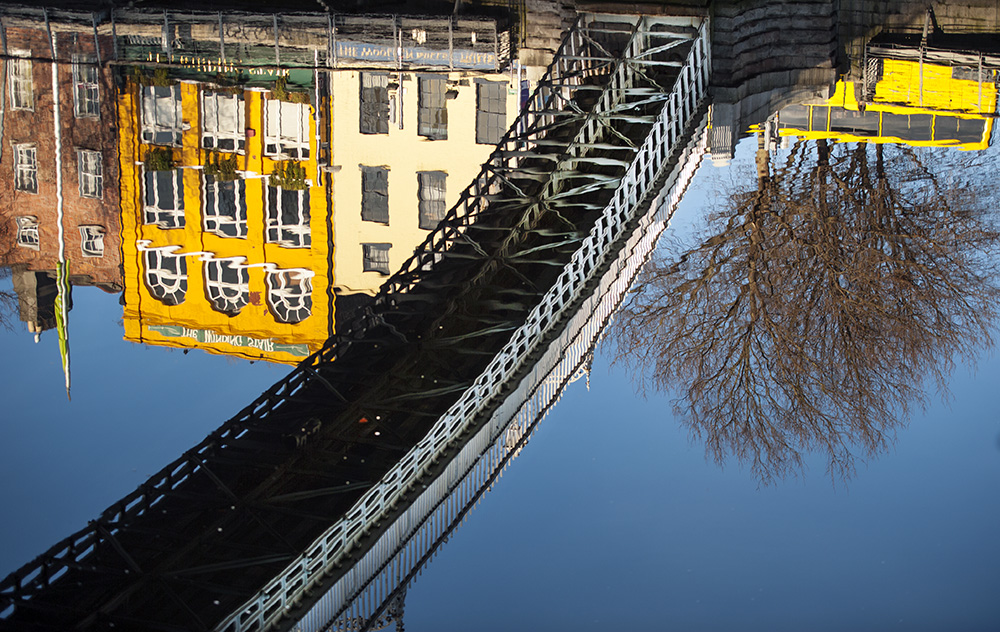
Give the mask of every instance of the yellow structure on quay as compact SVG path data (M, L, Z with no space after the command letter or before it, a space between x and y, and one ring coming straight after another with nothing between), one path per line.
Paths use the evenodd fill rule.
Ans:
M882 59L880 76L867 103L858 104L854 82L839 80L832 98L825 103L813 105L796 105L782 109L778 116L779 135L811 139L830 139L843 142L903 143L916 146L954 147L966 150L984 149L989 146L997 104L997 86L992 81L980 83L963 68L904 60Z

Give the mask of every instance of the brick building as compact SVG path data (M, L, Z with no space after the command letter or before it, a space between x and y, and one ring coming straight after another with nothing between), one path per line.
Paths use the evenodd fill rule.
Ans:
M53 326L44 315L51 297L37 289L48 287L61 258L67 262L72 285L92 285L114 293L122 290L117 152L116 111L111 71L104 63L113 44L106 36L96 37L91 24L62 23L48 28L43 20L5 16L0 27L0 69L2 73L0 119L0 212L0 265L11 266L20 302L20 317L36 332Z

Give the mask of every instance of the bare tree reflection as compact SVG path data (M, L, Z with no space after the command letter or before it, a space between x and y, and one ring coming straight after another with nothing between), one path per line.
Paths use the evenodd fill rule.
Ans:
M800 471L804 454L816 450L826 452L831 476L850 477L857 457L871 457L887 447L911 407L925 403L925 385L933 381L942 392L956 357L973 357L990 339L1000 297L995 257L1000 239L985 202L971 184L947 176L907 146L828 145L822 141L794 144L783 167L772 170L766 154L759 151L756 188L731 192L723 209L710 216L705 238L677 259L661 252L645 271L638 286L616 320L613 336L620 359L650 377L646 385L679 393L676 406L696 438L704 439L709 454L720 462L732 453L764 483ZM982 159L954 153L934 155L957 163Z

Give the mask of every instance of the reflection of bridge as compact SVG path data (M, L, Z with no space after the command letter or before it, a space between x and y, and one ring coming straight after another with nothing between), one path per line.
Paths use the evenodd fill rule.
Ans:
M584 17L571 32L527 106L456 206L409 261L383 286L369 311L247 408L85 527L0 583L0 629L82 629L227 630L363 628L397 617L406 585L514 455L564 388L587 364L593 347L680 198L697 165L710 61L706 25L694 19Z

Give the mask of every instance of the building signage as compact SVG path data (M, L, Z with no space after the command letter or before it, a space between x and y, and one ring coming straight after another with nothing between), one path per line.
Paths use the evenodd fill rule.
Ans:
M479 52L465 49L447 50L435 50L421 47L405 46L399 49L393 45L373 44L339 40L336 44L336 58L346 60L389 62L397 61L397 49L402 63L447 67L452 65L456 68L490 70L496 67L496 55L491 52Z
M267 353L284 352L300 357L309 355L308 345L302 344L283 344L270 339L259 339L243 335L228 335L200 329L193 329L181 326L162 325L150 325L149 330L167 337L180 337L192 339L200 343L223 343L238 347L251 348Z
M373 44L340 40L334 45L336 62L368 62L393 66L397 64L488 71L496 69L497 57L493 52L483 52L465 49L438 50L415 46L404 46L400 48L391 44ZM163 52L160 46L128 45L123 46L125 57L141 62L166 63L189 67L205 72L234 72L244 67L274 63L273 48L258 46L256 51L243 50L243 54L250 53L247 58L229 56L225 62L218 56L212 57L185 52L184 42L177 41L170 53ZM259 68L253 72L261 74L284 75L288 70ZM285 63L290 67L298 65L294 60L294 52L289 51L290 58Z

